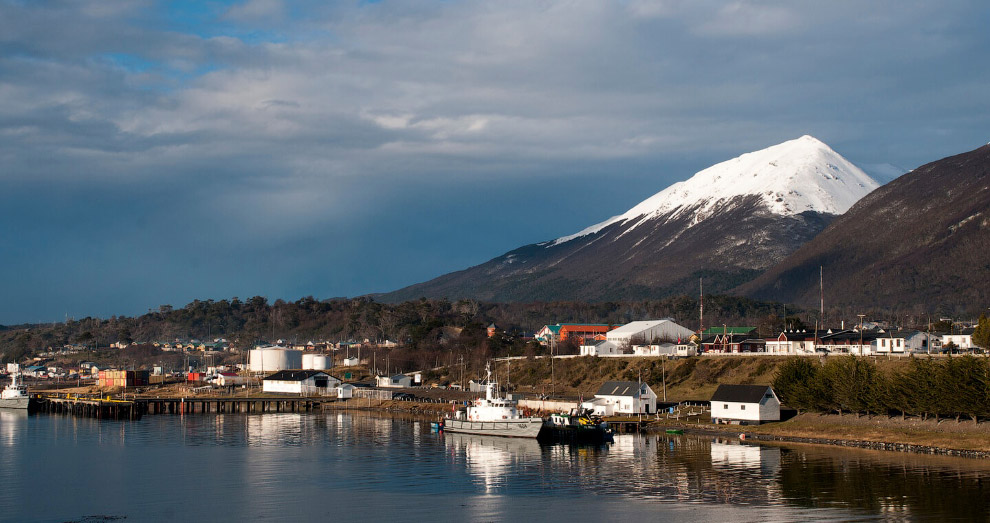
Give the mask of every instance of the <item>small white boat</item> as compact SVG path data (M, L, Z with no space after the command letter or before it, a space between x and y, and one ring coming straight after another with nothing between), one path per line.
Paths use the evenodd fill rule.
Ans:
M27 391L27 387L19 381L20 375L18 371L11 375L11 383L0 392L0 408L28 409L30 400L30 397Z
M543 419L539 417L521 417L518 412L515 401L506 399L499 396L497 382L491 380L491 373L489 367L485 384L485 397L476 399L470 406L463 410L455 412L452 416L444 420L442 428L444 432L527 438L536 438L543 427Z

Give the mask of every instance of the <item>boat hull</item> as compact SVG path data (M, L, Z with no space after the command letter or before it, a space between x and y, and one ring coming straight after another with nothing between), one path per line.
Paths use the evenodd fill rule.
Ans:
M23 398L0 399L0 408L21 409L29 409L30 399L31 398L25 397Z
M444 432L524 438L537 438L543 426L543 418L520 418L495 421L471 421L446 419L443 428Z
M613 441L613 436L611 431L599 426L589 426L585 427L571 426L558 427L556 426L547 426L539 437L541 441L548 443L557 443L600 444Z

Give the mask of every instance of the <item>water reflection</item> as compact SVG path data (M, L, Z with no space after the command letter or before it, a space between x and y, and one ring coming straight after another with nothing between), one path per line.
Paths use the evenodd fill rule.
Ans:
M147 514L180 517L170 499L198 499L206 492L223 503L232 519L314 517L314 506L362 502L360 514L400 515L417 506L427 513L435 506L447 506L446 518L490 520L529 517L520 507L554 507L551 516L574 514L609 518L616 514L649 519L706 520L876 519L881 518L987 520L990 516L990 462L815 446L756 444L692 435L617 435L614 444L598 446L541 445L534 440L431 433L427 422L409 416L387 416L356 412L148 416L139 422L114 422L64 416L34 416L0 411L0 482L12 487L0 490L0 507L16 507L0 519L20 520L30 515L28 507L42 506L66 520L116 507L131 520ZM44 462L60 464L57 477L37 467ZM99 470L99 490L86 480ZM64 494L53 499L45 494L53 487Z
M711 460L714 468L724 468L732 470L750 470L758 473L764 477L774 477L780 470L781 452L780 448L757 445L752 445L736 443L728 443L722 440L716 439L711 444Z
M28 416L27 410L17 409L6 409L0 408L0 446L5 447L12 447L17 441L18 436L26 421Z
M485 493L490 494L502 491L508 482L512 480L512 473L523 468L529 463L540 462L542 452L540 444L534 439L486 436L448 433L444 435L444 442L456 458L462 458L468 472L482 488Z

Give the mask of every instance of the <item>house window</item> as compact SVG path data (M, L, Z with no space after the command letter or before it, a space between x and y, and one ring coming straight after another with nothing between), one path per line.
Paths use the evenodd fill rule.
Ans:
M741 405L741 410L745 410L746 406L747 405Z
M729 408L728 404L724 404L723 408L727 410Z

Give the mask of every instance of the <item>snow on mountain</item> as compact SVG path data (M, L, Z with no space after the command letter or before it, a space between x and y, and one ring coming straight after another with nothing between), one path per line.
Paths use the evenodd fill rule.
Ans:
M612 224L633 220L633 224L625 233L653 218L664 216L672 218L686 212L693 213L693 225L701 222L738 197L758 196L764 206L772 213L785 216L798 214L807 211L837 215L842 214L861 198L880 186L878 182L819 140L811 136L806 135L762 150L745 154L702 170L686 181L676 183L638 204L625 213L614 217L572 235L562 237L542 245L552 246L595 233Z

